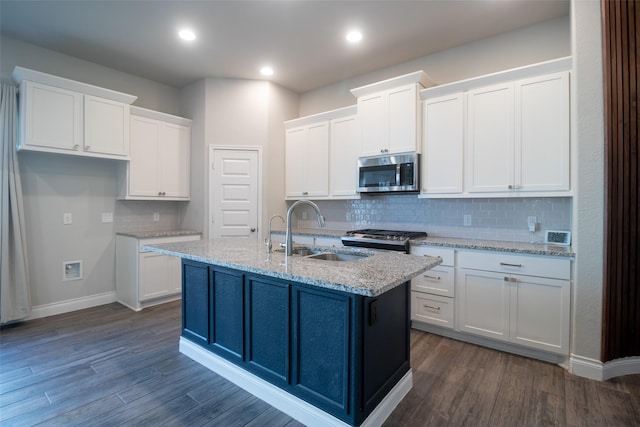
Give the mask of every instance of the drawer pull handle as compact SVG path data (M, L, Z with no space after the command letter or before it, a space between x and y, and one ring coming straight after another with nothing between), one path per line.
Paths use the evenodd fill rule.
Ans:
M501 267L502 266L515 267L522 267L522 264L516 264L506 263L500 262Z
M517 282L517 279L515 278L506 277L505 275L504 280L506 282L513 282L513 283Z
M425 304L424 303L424 308L438 310L439 312L440 308L441 307L436 306L433 306Z
M422 276L429 279L440 280L441 280L441 277L439 276L434 276L426 275L426 274Z

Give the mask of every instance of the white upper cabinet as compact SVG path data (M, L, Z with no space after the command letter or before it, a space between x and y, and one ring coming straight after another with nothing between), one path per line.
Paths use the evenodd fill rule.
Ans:
M129 156L129 121L130 105L137 97L22 68L16 67L13 73L14 80L20 84L19 113L20 122L18 144L18 149L127 160Z
M469 91L467 95L468 103L467 134L468 141L467 176L467 190L471 192L494 192L505 191L514 189L514 96L513 83L507 83Z
M463 192L463 173L464 161L463 156L464 134L464 95L459 93L448 96L430 99L423 101L423 110L424 136L421 163L421 192L425 194L458 194Z
M357 162L359 146L355 140L357 133L356 125L357 119L355 114L356 108L352 106L285 122L285 156L286 160L285 197L290 200L303 199L336 199L357 198Z
M292 129L286 130L286 198L307 198L328 197L329 131L329 123L325 121Z
M118 178L118 194L120 199L141 200L190 200L190 144L191 140L190 125L191 121L183 118L134 107L132 107L131 124L131 160L121 168Z
M428 77L421 71L350 90L357 98L359 139L360 145L360 156L375 155L385 153L420 152L421 146L421 106L418 91L423 88L432 85Z
M527 192L568 191L570 171L569 102L569 72L562 72L469 91L468 96L468 187L469 192L493 192L512 191Z
M337 119L330 120L329 173L329 193L332 198L351 198L358 197L357 188L357 161L359 154L359 147L357 143L357 115L350 115L346 117Z
M565 191L570 189L570 113L569 90L569 72L563 72L539 77L516 81L515 90L515 103L517 110L515 118L515 184L522 191Z
M420 92L424 111L423 121L424 131L421 177L421 197L494 197L571 195L570 178L570 106L569 73L571 57L555 60L427 89Z

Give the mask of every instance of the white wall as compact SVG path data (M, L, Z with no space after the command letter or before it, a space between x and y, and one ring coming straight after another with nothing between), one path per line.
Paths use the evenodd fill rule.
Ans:
M300 117L355 104L357 99L350 93L350 89L423 69L435 84L443 84L513 68L571 55L570 30L570 22L568 17L562 17L511 32L480 40L360 76L302 94L300 100Z
M298 111L298 97L292 92L269 82L239 79L217 78L209 78L188 86L182 92L183 110L188 111L201 110L192 119L198 134L192 143L192 199L189 205L185 206L183 226L202 230L204 237L209 235L208 183L209 177L209 146L261 147L263 151L263 167L261 183L263 184L262 217L262 231L271 212L280 213L284 207L284 132L283 121L292 117Z
M36 152L19 152L18 156L23 187L28 258L32 300L37 315L44 315L81 307L87 301L92 303L108 302L115 291L115 232L120 229L158 229L175 228L179 222L179 202L165 202L161 205L145 202L116 201L116 179L119 160L95 159ZM32 45L3 37L0 41L0 77L9 80L16 65L139 96L136 105L172 114L180 114L179 90L171 87ZM83 260L84 280L62 281L62 262ZM100 217L103 212L114 212L114 223L103 224ZM73 213L73 225L63 225L62 213ZM153 224L151 211L161 211L161 221Z
M595 360L600 360L603 290L604 248L604 169L605 165L603 91L603 74L600 2L572 0L572 21L574 68L572 87L574 103L573 109L572 132L577 142L578 151L574 157L577 161L576 179L573 184L577 190L577 195L574 199L574 220L576 260L576 274L574 280L572 324L572 351L574 355Z

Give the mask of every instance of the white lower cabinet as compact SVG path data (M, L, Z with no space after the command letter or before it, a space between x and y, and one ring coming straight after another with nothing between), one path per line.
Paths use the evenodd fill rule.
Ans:
M570 260L519 255L506 255L494 253L468 252L457 252L456 292L457 306L457 327L459 331L559 354L568 355L569 347L570 313Z
M443 260L441 264L412 279L411 284L411 321L416 322L422 322L452 329L454 325L454 307L455 285L454 250L413 245L410 254L418 256L439 256Z
M140 249L142 246L156 244L199 240L201 235L191 235L141 239L134 237L119 235L116 238L116 298L118 302L132 309L137 311L149 306L181 298L181 262L180 258Z

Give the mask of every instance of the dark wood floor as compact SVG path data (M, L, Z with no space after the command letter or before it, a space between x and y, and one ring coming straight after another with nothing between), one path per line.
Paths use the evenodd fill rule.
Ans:
M179 353L177 345L180 331L180 302L172 302L136 313L116 303L2 328L0 338L0 426L63 425L112 426L116 425L219 426L297 426L301 424ZM538 425L575 426L640 426L640 375L623 377L602 383L573 376L556 366L412 330L412 366L414 370L414 387L386 422L384 426L529 426Z

